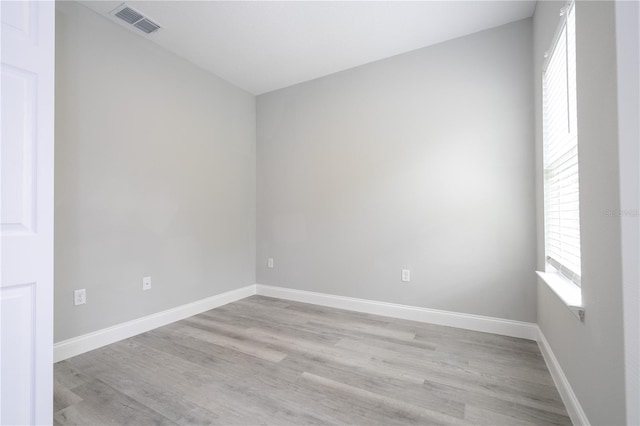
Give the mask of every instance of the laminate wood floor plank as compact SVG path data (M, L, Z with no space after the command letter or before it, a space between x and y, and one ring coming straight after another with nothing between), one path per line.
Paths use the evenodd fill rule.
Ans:
M58 363L54 367L54 423L62 425L78 424L279 425L326 425L479 424L494 425L571 424L535 342L342 310L259 296L253 296Z
M386 396L364 389L348 385L341 382L306 372L301 377L306 381L321 388L321 393L328 393L337 395L364 409L368 414L363 424L427 424L432 425L465 424L461 418L450 416L408 403L395 398Z
M480 387L455 384L447 384L434 381L425 380L423 384L424 388L429 392L437 393L446 398L464 403L466 407L472 406L497 412L508 416L511 415L525 420L531 417L537 418L547 414L558 424L570 424L570 421L566 414L564 407L559 408L554 404L550 406L543 403L535 399L529 400L510 395L495 393ZM550 422L538 422L538 424L546 424Z
M397 399L401 400L408 404L452 417L463 418L464 410L464 403L448 398L443 397L439 394L428 391L424 384L397 378L376 370L357 368L349 368L336 364L319 363L304 357L291 356L282 362L290 369L300 371L302 376L306 373L325 378L352 387L368 390L382 397Z
M259 342L253 341L234 335L232 331L227 331L226 333L220 332L219 326L217 330L209 331L208 327L204 326L197 321L188 319L175 325L175 328L186 335L214 344L221 346L225 346L236 351L274 362L278 362L286 357L285 353L276 351L267 347Z
M54 389L54 412L60 411L72 405L74 405L82 401L82 398L77 395L67 388L62 386L56 386Z
M220 312L216 309L201 314L203 317L215 320L217 323L237 325L241 325L248 329L255 329L269 331L294 337L299 337L304 340L309 340L323 344L332 345L339 341L342 337L341 335L334 333L327 329L309 327L308 323L299 322L294 325L284 324L271 319L267 321L264 318L260 319L239 315L238 313Z
M541 373L548 371L541 354L533 354L527 351L521 352L507 352L485 347L485 346L469 342L452 341L448 343L446 339L435 340L431 339L427 342L435 346L435 351L451 357L460 357L476 363L498 364L508 366L525 367L529 369L536 370Z
M79 386L71 390L83 400L79 403L65 408L55 413L56 420L62 424L79 425L167 425L176 425L168 419L140 403L98 380L94 380L84 385Z
M551 412L557 412L566 413L564 406L556 390L545 387L544 390L524 382L513 384L508 377L502 382L494 377L479 375L475 373L466 371L453 372L435 371L427 372L425 382L448 385L459 390L463 390L490 396L512 403L518 403Z
M94 379L92 377L88 376L86 371L81 372L73 367L67 362L60 362L55 364L54 373L54 384L59 387L70 389L87 383Z

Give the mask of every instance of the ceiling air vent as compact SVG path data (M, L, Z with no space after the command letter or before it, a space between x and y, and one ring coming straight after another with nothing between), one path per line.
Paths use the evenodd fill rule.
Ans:
M152 33L160 29L160 26L152 21L146 18L143 18L135 23L134 26L144 32L148 34Z
M128 24L133 26L147 34L153 33L162 27L136 10L125 4L122 4L110 13Z

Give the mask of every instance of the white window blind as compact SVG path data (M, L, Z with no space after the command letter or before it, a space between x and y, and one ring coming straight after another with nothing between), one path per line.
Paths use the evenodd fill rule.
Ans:
M576 46L574 5L571 3L563 9L564 14L559 30L546 59L543 74L543 142L544 188L545 248L547 264L580 286L581 271L579 201L578 156L577 103L576 92Z

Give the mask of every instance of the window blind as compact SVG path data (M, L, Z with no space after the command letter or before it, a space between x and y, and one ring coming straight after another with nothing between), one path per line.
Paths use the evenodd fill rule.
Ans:
M544 188L545 249L547 264L580 286L581 270L580 241L578 151L577 107L576 86L576 47L574 6L571 2L563 11L564 15L561 25L547 58L543 72L543 142Z

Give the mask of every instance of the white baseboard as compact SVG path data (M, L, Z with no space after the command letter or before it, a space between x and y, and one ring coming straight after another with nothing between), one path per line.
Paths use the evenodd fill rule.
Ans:
M542 331L538 326L538 345L544 358L549 371L558 390L573 424L577 426L589 426L590 424L587 417L580 404L572 388Z
M227 292L100 330L59 342L54 344L54 363L136 335L159 327L256 294L289 300L385 316L497 334L534 340L538 337L538 329L535 324L489 317L403 305L285 288L255 284Z
M256 285L250 285L239 289L233 290L163 311L80 336L59 342L54 344L54 363L101 347L136 335L156 328L218 307L256 294Z
M411 306L312 292L257 284L256 289L256 294L266 296L348 310L439 325L448 326L532 340L537 340L538 334L537 324L490 317Z

